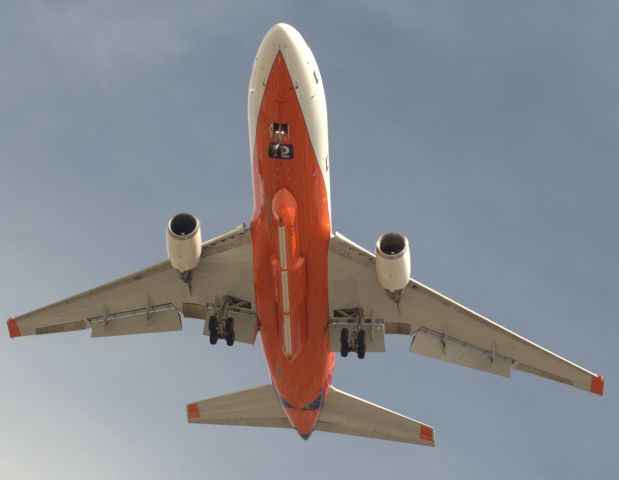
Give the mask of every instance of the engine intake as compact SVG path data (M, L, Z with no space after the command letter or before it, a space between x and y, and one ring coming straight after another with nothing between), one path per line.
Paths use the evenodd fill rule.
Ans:
M168 223L166 231L166 243L169 261L173 268L182 273L190 271L196 268L200 262L201 252L201 225L199 220L194 216L188 213L181 213L172 217Z
M411 268L411 260L408 240L404 235L394 232L384 233L377 241L376 248L376 266L379 283L387 290L393 293L398 292L405 288L410 278Z

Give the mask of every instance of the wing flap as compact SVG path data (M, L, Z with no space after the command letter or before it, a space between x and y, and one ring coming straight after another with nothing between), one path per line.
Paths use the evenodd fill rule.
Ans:
M482 349L450 336L445 335L428 329L423 328L414 333L410 348L411 352L427 356L433 358L495 374L506 377L510 377L510 371L513 360L487 350Z
M175 306L170 304L155 307L128 311L117 314L113 316L104 316L88 320L92 326L91 335L94 338L99 337L135 334L168 332L182 330L182 325L180 315Z

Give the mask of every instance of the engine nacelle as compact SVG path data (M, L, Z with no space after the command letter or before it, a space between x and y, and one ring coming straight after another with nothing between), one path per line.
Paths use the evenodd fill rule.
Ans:
M377 241L375 255L376 253L376 268L379 282L383 288L391 292L398 292L405 288L410 278L411 268L411 260L408 239L401 234L394 232L390 232L382 235Z
M166 231L166 243L169 261L173 268L182 273L189 272L198 266L200 260L202 248L200 221L192 215L187 213L181 213L172 217L169 222Z

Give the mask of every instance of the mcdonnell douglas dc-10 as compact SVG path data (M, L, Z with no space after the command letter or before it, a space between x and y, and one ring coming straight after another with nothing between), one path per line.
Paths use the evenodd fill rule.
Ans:
M187 213L176 214L168 223L166 233L168 260L141 271L7 321L10 337L91 329L92 337L174 331L182 329L181 317L202 319L211 344L224 341L230 346L239 341L254 344L259 331L272 384L187 404L188 422L195 423L294 428L305 440L315 430L434 446L434 428L336 389L331 383L337 353L365 358L366 352L384 352L386 334L410 335L412 352L507 377L513 368L602 395L604 378L566 360L457 303L410 277L411 264L408 238L398 233L385 233L378 239L374 255L332 230L330 206L330 163L328 149L327 112L322 78L312 52L300 34L288 24L277 24L269 30L258 49L249 84L248 103L249 144L252 161L254 207L249 229L243 225L202 243L199 219Z

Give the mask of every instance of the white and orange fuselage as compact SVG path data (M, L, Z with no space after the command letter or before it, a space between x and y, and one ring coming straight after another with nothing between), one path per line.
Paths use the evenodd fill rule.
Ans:
M253 181L254 207L251 224L255 300L263 347L275 390L290 421L304 438L314 430L333 372L335 356L330 350L327 326L329 319L328 284L328 251L331 232L327 119L325 95L319 70L311 51L299 33L288 25L278 24L267 33L258 50L249 85L248 112Z

